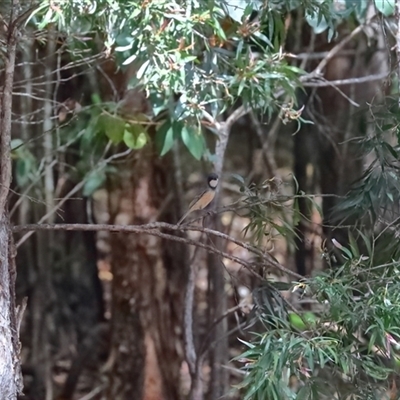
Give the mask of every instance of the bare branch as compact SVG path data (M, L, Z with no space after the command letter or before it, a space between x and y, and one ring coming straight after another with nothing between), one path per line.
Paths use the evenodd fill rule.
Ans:
M63 204L75 194L84 186L85 182L84 180L83 180L76 185L55 207L50 210L39 220L39 224L45 221L55 213ZM27 232L16 244L17 248L21 246L34 232L32 229L31 231Z
M225 122L226 127L229 132L231 128L234 124L236 122L242 117L246 115L250 110L250 109L242 105L242 106L239 107L231 113Z
M344 47L349 42L364 29L365 25L360 25L352 31L349 35L336 45L329 51L327 55L318 65L315 69L312 74L315 75L320 75L327 65Z
M384 73L368 75L367 76L351 78L346 79L329 81L324 79L319 80L321 81L316 81L313 79L309 81L306 79L310 79L310 75L305 75L302 80L304 87L322 87L333 86L331 87L338 86L358 84L380 80L388 77L388 73L384 71Z
M163 222L157 222L141 225L120 225L98 224L39 224L17 225L12 228L14 233L28 231L30 232L43 230L64 231L98 231L121 232L134 233L138 234L143 233L164 238L175 241L205 248L213 253L218 254L248 268L259 278L261 277L255 273L251 265L254 265L235 256L230 255L211 246L205 245L195 240L175 236L160 232L161 228L172 231L194 231L203 232L209 235L227 240L235 244L260 257L267 265L279 270L297 279L303 279L303 277L280 264L267 252L261 250L256 247L221 232L199 226L177 225L170 224Z

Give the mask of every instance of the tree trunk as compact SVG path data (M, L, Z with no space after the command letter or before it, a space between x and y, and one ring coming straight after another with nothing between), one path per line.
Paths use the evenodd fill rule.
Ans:
M180 370L182 360L181 321L185 270L184 265L172 260L180 253L169 243L164 249L162 240L152 236L142 235L112 234L111 238L113 279L112 286L112 341L111 360L113 361L108 398L115 400L141 399L152 400L178 400L180 396L179 384ZM110 207L111 223L124 224L140 224L159 219L159 211L166 197L167 177L165 165L160 167L149 148L135 154L136 155L121 172L122 176L117 188L112 190L109 201Z
M215 327L212 336L212 346L210 350L210 358L211 376L209 392L209 399L216 400L226 395L229 387L228 371L225 367L228 361L229 357L228 339L227 334L228 328L227 319L223 318ZM211 253L208 258L210 287L209 306L212 310L211 320L209 321L211 324L222 316L227 309L227 296L225 290L225 267L220 257ZM222 240L213 240L214 245L218 248L223 248L223 244ZM222 232L220 222L219 227Z
M13 250L11 233L9 225L8 214L5 213L0 222L0 326L0 393L2 399L16 399L17 393L21 392L23 386L19 358L19 351L20 345L17 337L19 329L17 325L17 321L15 309L15 295L14 291L15 283L15 277L14 250Z
M21 392L23 386L20 369L19 352L20 345L18 338L19 328L17 322L15 304L15 277L14 248L12 244L12 236L9 224L9 216L7 210L7 201L11 180L11 153L10 149L11 141L12 97L15 64L16 46L16 27L12 20L12 13L10 13L6 35L7 39L7 50L6 54L2 97L1 102L0 135L0 390L1 398L12 400L17 398L17 394ZM13 1L12 6L14 12L17 8L17 2Z

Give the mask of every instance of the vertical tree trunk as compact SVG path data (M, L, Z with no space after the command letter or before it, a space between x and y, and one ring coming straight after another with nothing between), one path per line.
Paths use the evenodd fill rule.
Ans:
M11 233L8 218L8 214L5 212L0 222L0 327L0 393L2 399L16 399L17 395L22 389L22 377L20 369L18 331L15 308L15 295L14 291L15 283L14 251L11 245Z
M185 267L177 263L165 261L166 250L161 239L145 235L112 234L111 238L113 279L112 286L113 301L112 314L112 346L111 355L113 363L108 398L115 400L179 400L180 369L182 360L181 323ZM110 197L111 223L124 224L135 224L146 223L159 218L158 214L166 197L167 177L165 165L160 168L150 148L136 153L136 157L124 167L118 187L112 190ZM169 243L166 248L174 248Z
M227 319L225 318L215 326L212 336L213 345L210 350L210 361L211 373L210 388L209 392L211 400L216 400L226 395L229 386L228 375L228 371L225 367L228 361L229 357L228 339L227 334L228 328ZM225 267L220 257L211 253L208 258L209 268L209 280L211 285L210 290L209 307L213 310L210 323L220 318L227 309L227 296L225 290ZM217 240L213 239L213 244L219 249L223 248L223 244L222 240ZM216 229L222 231L221 224L218 220Z
M0 139L0 392L3 399L15 399L22 389L22 379L20 373L18 330L15 306L15 275L14 252L11 245L12 240L7 209L7 201L11 180L11 153L10 149L11 135L12 103L12 94L15 64L16 44L16 28L12 20L13 14L12 11L8 27L7 53L5 61L5 70L3 91L1 102ZM16 11L17 2L12 2L12 9Z
M217 400L226 394L228 389L228 372L224 367L227 363L229 358L228 339L227 335L228 327L227 321L224 317L221 322L217 324L212 335L213 345L210 350L210 357L211 377L209 391L210 400ZM208 261L208 266L210 287L209 306L212 311L211 318L211 322L220 318L227 308L227 296L225 290L225 266L220 256L213 254L209 254ZM222 179L223 166L231 128L233 124L238 118L234 116L239 110L235 110L228 119L232 119L232 122L225 121L220 129L215 151L217 156L213 166L216 174ZM221 221L218 215L214 215L211 219L211 228L222 232L222 226ZM218 186L215 198L211 206L213 210L217 209L220 203L221 184ZM219 249L223 248L222 240L215 238L212 243Z
M49 345L51 335L54 331L54 325L53 316L50 310L56 299L52 281L54 261L54 234L47 232L38 232L35 238L36 242L35 256L37 261L36 282L30 302L33 316L32 335L32 350L31 359L35 369L35 378L33 384L33 390L36 397L51 400L54 396L53 391L51 346ZM46 215L55 208L54 191L54 180L52 164L54 155L53 140L53 123L52 119L53 113L53 103L54 69L56 57L56 40L54 26L49 26L47 34L47 42L44 81L43 122L43 145L39 152L44 161L44 210ZM43 212L42 204L36 206L37 221ZM55 219L54 214L48 218L48 222L53 223Z

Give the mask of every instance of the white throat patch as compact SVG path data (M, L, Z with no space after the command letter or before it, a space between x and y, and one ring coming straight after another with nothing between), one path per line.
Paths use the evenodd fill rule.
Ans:
M218 183L218 179L212 179L211 181L210 179L209 186L214 189L215 188L217 187Z

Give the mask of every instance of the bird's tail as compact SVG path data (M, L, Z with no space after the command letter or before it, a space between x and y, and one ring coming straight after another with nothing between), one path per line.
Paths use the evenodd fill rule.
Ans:
M184 214L178 222L177 225L181 225L181 224L189 214L190 212L190 210Z

